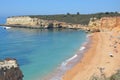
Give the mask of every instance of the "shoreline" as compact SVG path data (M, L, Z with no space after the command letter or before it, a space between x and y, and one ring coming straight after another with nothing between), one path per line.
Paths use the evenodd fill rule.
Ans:
M17 28L22 28L35 29L69 29L78 30L82 30L86 32L90 32L88 28L86 26L78 27L80 28L76 27L72 27L74 28L70 27L53 27L55 26L50 27L46 26L48 27L42 27L38 25L34 26L28 25L23 25L9 24L10 25L6 24L0 24L0 26L10 27ZM69 25L68 24L68 26L69 26Z
M89 55L87 53L91 49L91 45L93 45L93 36L94 34L90 36L90 42L89 45L87 45L87 49L86 52L83 53L84 55L82 58L75 66L73 66L70 70L66 71L66 73L62 76L62 80L73 80L74 75L75 76L78 73L78 68L80 67L79 64L82 63L83 59L85 58L85 56ZM83 66L82 64L81 66ZM87 63L86 63L87 64ZM78 67L79 66L79 67Z
M62 77L66 72L67 71L69 70L79 62L81 61L85 53L89 48L91 43L91 38L92 34L87 34L86 36L86 40L85 41L76 52L73 56L69 58L64 61L51 73L47 75L47 78L46 76L42 78L44 79L42 80L62 80Z
M62 80L90 80L93 76L102 77L101 75L104 74L105 77L109 77L113 74L117 72L118 69L120 69L120 65L119 64L120 60L119 58L120 54L118 53L119 52L120 51L120 49L119 51L120 45L119 47L120 42L118 39L111 38L111 41L110 38L111 36L115 36L114 37L118 36L117 29L116 30L105 32L99 32L93 33L91 41L92 41L90 45L90 47L87 52L83 53L85 54L80 62L77 63L73 68L69 70L63 75ZM117 43L117 49L116 47L117 52L114 51L114 46L109 46L113 44L116 40L118 44L119 43L118 45ZM114 34L109 34L113 32L114 32ZM111 58L111 54L113 55Z
M82 56L81 59L77 62L76 65L73 66L72 68L66 71L65 74L63 75L61 80L72 80L72 77L74 76L73 74L76 74L76 73L72 73L72 75L69 76L67 75L67 78L64 78L64 76L66 76L66 74L68 74L69 73L69 71L72 71L73 70L73 68L75 69L77 64L77 65L82 62L83 59L87 55L87 53L89 50L92 44L93 44L93 40L92 41L93 33L87 35L87 42L85 46L86 46L86 48L84 52L82 52L83 55ZM77 71L77 69L73 71ZM74 67L75 67L75 68ZM71 74L71 73L70 73Z
M39 26L32 26L20 25L10 25L4 24L0 24L0 26L10 27L19 28L24 28L37 29L46 29L48 28L43 28Z

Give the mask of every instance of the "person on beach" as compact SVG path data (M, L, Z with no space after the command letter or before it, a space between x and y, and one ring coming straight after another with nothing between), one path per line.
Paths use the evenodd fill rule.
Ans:
M113 57L113 54L111 53L108 55L111 57Z

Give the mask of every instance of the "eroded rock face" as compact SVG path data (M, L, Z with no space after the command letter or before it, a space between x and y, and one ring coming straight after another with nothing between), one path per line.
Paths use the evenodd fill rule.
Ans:
M120 27L120 17L104 17L100 19L98 19L94 18L96 19L91 19L89 23L89 29L92 31L98 30L99 31L109 31L116 27Z
M40 27L48 25L48 22L47 21L36 18L32 18L28 16L23 16L19 17L13 17L7 18L7 20L6 24L9 25L18 25L27 26L25 27L30 26Z
M22 26L20 25L27 27L31 26L33 28L37 27L40 28L73 28L73 29L75 28L78 29L76 28L81 29L86 29L82 27L86 27L85 26L78 24L73 24L69 23L61 22L54 20L45 20L38 18L32 18L28 16L21 16L19 17L13 17L7 18L6 26L7 25L18 25Z
M8 69L2 68L4 69L0 69L0 80L23 80L23 75L20 69L18 68L14 68Z
M105 17L100 20L101 23L99 24L101 24L100 29L103 31L111 30L116 27L120 27L120 17Z

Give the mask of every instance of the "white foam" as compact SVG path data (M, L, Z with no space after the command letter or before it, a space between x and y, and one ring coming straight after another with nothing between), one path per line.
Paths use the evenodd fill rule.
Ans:
M67 63L74 59L78 56L76 53L75 55L62 63L61 66L63 67L67 65ZM79 49L81 51L85 49L86 47L84 47L84 46Z
M81 51L85 49L86 47L84 47L84 46L79 49Z
M68 62L74 59L78 56L76 53L75 55L67 60L67 62Z
M75 54L74 56L65 61L61 64L61 67L65 67L67 64L69 62L74 59L79 55Z
M12 27L2 27L5 29L10 29Z
M66 66L67 62L66 61L62 63L62 67Z

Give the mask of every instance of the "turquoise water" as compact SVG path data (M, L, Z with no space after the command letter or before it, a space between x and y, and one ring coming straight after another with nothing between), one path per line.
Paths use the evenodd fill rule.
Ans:
M24 80L42 80L42 77L46 76L59 66L62 62L69 58L73 56L80 47L80 44L81 46L84 41L85 43L86 37L86 33L82 31L73 30L67 29L69 30L46 30L32 29L14 28L13 28L6 30L1 27L0 28L0 59L3 59L7 57L15 58L17 59L19 64L20 64L20 68L21 68L24 75Z

